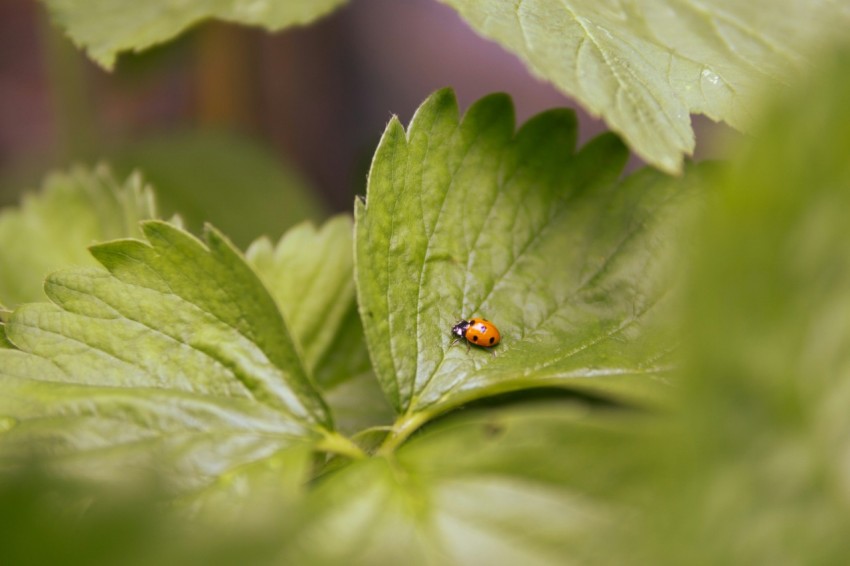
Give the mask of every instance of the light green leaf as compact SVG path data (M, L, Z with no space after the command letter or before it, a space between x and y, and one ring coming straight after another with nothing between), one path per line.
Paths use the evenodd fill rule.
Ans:
M430 428L399 449L396 458L376 458L357 463L323 480L308 497L302 539L313 540L320 535L328 543L304 549L305 554L289 557L291 562L374 564L404 563L409 564L585 564L593 556L586 541L621 516L616 505L608 502L604 492L630 472L621 459L609 456L632 438L624 433L624 423L591 419L583 406L552 403L527 405L507 410L487 410L449 419Z
M267 148L249 138L221 132L186 132L141 141L120 149L108 156L116 171L128 174L139 170L157 189L158 204L165 215L179 213L189 230L196 234L206 222L216 226L242 249L263 234L275 240L289 227L306 220L317 220L323 216L322 207L306 182Z
M207 228L205 244L166 222L150 221L142 225L146 241L120 240L92 247L92 253L107 270L91 268L61 271L49 276L45 290L53 303L23 305L14 311L6 324L6 334L17 350L0 350L0 413L10 425L1 438L4 451L49 450L50 455L89 476L115 476L117 470L161 461L172 472L167 479L195 488L234 467L307 443L334 441L328 410L310 380L272 297L234 247L215 230Z
M522 59L531 71L551 82L591 112L602 116L611 129L621 134L633 150L650 163L671 173L682 169L682 155L693 153L694 139L689 113L700 113L738 128L746 128L763 92L785 85L791 75L807 65L811 40L842 36L850 26L850 9L840 2L810 2L806 0L760 0L745 2L733 0L708 0L701 2L655 0L640 2L602 2L583 0L441 0L455 8L479 34L495 40Z
M353 224L350 216L341 215L325 223L318 231L311 223L304 223L289 230L274 247L266 237L255 241L246 252L247 258L275 298L294 337L300 345L306 365L318 383L327 393L326 398L334 415L339 430L345 433L354 433L369 427L389 424L392 415L374 375L369 371L370 365L361 323L355 300L353 265Z
M549 385L587 388L604 394L638 396L653 390L669 366L669 355L676 341L663 316L672 286L669 267L686 212L695 195L694 182L674 180L647 169L617 183L627 152L614 135L603 135L573 154L577 130L573 113L563 110L550 111L532 119L514 135L511 102L499 94L477 102L459 124L454 96L444 90L432 96L418 111L407 132L393 119L383 137L370 172L367 201L356 206L356 272L360 307L373 364L382 386L395 409L414 422L475 399L506 391ZM485 317L500 327L503 342L490 353L480 348L450 347L452 325L460 318Z
M850 467L850 224L847 219L850 202L850 48L837 55L824 54L822 68L765 116L752 148L741 151L736 170L720 186L699 231L687 313L690 349L689 379L683 381L680 416L656 444L640 451L661 454L659 471L651 477L665 505L649 509L640 538L668 560L656 564L682 564L699 547L705 564L842 564L850 551L846 534L850 528Z
M239 0L224 2L217 0L155 0L140 2L133 0L44 0L55 23L64 29L75 43L88 51L90 57L106 68L112 68L117 55L124 51L140 51L173 38L186 29L210 18L250 25L258 25L272 31L295 25L302 25L312 21L342 4L346 0L301 0L273 1Z
M238 515L238 523L219 525L185 520L185 514L175 515L173 507L163 504L164 491L152 486L140 491L116 490L100 485L93 488L85 483L57 477L37 465L29 465L11 475L0 476L0 540L5 563L19 566L57 564L72 566L110 566L118 564L150 564L190 566L231 566L236 562L258 566L276 564L277 547L289 544L284 526L292 507L278 509L273 521L266 514L259 517ZM93 501L92 492L98 495Z
M327 222L318 231L311 223L304 223L288 231L275 247L266 237L253 243L246 253L247 259L263 280L277 302L291 331L302 348L305 365L314 375L320 376L319 384L330 385L366 371L368 363L361 326L356 312L353 267L352 239L353 225L350 216L342 215Z
M92 170L76 168L67 173L59 173L48 176L40 193L26 196L18 209L9 208L0 212L0 239L3 243L0 253L0 300L11 306L30 301L43 300L43 281L48 273L64 267L96 265L86 248L97 241L139 235L138 221L157 217L153 191L136 175L131 175L123 185L119 184L104 166Z

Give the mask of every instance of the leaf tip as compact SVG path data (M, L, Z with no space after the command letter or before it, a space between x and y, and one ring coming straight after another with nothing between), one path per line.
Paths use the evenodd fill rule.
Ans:
M172 233L180 230L179 229L163 220L155 219L149 219L140 222L140 227L144 236L150 240L151 239L166 233Z
M418 124L427 121L428 117L447 113L454 116L456 121L459 113L457 99L453 89L447 87L438 90L431 94L417 109L412 118L408 127L408 132L416 128Z

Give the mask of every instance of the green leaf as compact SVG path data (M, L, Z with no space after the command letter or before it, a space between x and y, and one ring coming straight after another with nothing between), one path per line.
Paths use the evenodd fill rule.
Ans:
M48 277L46 292L53 303L29 304L15 310L6 324L6 334L17 350L0 350L0 413L10 425L2 437L2 448L14 457L30 450L44 451L87 476L110 477L149 462L159 462L169 470L168 479L192 489L202 486L234 467L310 443L335 441L327 408L309 378L272 297L235 248L214 229L206 229L205 244L165 222L151 221L142 224L146 241L120 240L92 247L92 253L107 270L91 268L60 271Z
M288 231L274 247L267 237L253 243L246 253L247 259L263 280L277 302L292 333L302 348L305 365L310 372L317 376L319 384L330 385L368 370L368 362L362 330L356 310L353 268L352 239L353 225L350 216L341 215L325 223L319 231L311 223L304 223Z
M184 516L175 516L171 507L163 504L163 491L153 488L138 491L110 490L98 485L94 490L99 498L92 500L92 488L80 482L59 478L40 467L30 465L11 475L0 476L0 543L5 563L23 566L34 566L38 564L62 564L70 566L108 566L118 564L154 564L192 566L231 566L238 561L258 565L272 564L280 546L290 543L282 524L288 518L284 513L290 509L280 509L273 522L267 515L260 516L260 525L252 516L237 524L219 525L186 521Z
M448 564L490 563L501 564L566 564L590 562L592 547L584 543L620 517L622 512L604 494L631 472L616 452L626 447L625 423L592 418L584 406L550 403L476 412L448 419L429 428L397 451L397 458L375 458L357 463L323 480L308 497L302 537L313 541L318 535L328 542L305 549L305 555L287 556L291 562L375 564L379 563Z
M90 57L107 69L112 68L117 55L124 51L139 51L171 39L190 27L208 19L218 19L236 23L261 26L273 32L290 26L307 24L342 4L345 0L288 0L284 2L257 2L250 0L223 2L216 0L156 0L141 2L130 0L44 0L55 23L64 29L77 45L86 49Z
M153 191L136 175L131 175L123 185L119 184L104 166L92 170L76 168L67 173L56 173L47 178L40 194L26 196L19 209L6 209L0 212L0 239L4 244L0 250L0 300L11 306L25 302L43 300L43 281L47 274L60 268L96 264L85 248L97 241L139 235L138 221L157 217Z
M625 3L603 3L587 0L441 0L456 9L477 32L496 41L521 58L533 73L551 82L594 114L601 115L612 130L621 133L632 149L650 163L672 173L681 170L683 154L693 153L694 139L689 113L700 113L738 128L745 128L758 107L761 92L782 87L791 75L807 66L811 40L842 36L850 26L850 10L836 2L811 3L805 0L761 0L746 2L719 0L690 3L667 0Z
M318 231L311 223L304 223L289 230L274 247L267 237L255 241L246 252L247 259L275 298L295 339L300 346L306 366L323 389L340 431L352 434L366 428L391 423L392 413L370 368L363 331L355 300L353 265L353 224L350 216L340 215L328 221Z
M576 135L575 115L559 109L533 118L514 135L511 101L500 94L476 102L460 123L453 93L442 90L422 105L406 133L395 119L390 123L378 149L370 174L366 204L356 205L356 274L360 307L375 372L395 409L416 421L486 395L538 386L570 386L632 397L652 391L669 366L669 354L676 341L663 316L673 286L669 271L680 228L695 193L690 174L683 182L646 169L617 183L627 152L615 135L603 135L573 154ZM452 325L460 318L485 317L500 327L503 342L491 351L450 346Z
M296 173L265 147L248 138L219 132L186 132L138 142L110 154L109 159L117 171L128 174L139 170L157 189L158 204L166 215L178 213L192 232L198 232L206 221L215 225L242 249L262 234L276 240L288 227L308 219L317 220L322 217L322 208L308 185Z
M850 249L850 159L850 48L836 55L824 54L821 68L764 117L752 148L742 151L735 171L721 184L700 228L687 311L690 334L690 379L683 380L680 417L651 449L664 465L654 477L665 504L646 514L654 520L638 535L668 557L667 564L680 564L699 547L705 564L841 564L850 551L846 534L850 528L850 493L847 488L850 447Z

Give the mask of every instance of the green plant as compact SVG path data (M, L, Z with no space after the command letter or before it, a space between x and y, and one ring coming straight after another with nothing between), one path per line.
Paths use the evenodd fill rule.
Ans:
M354 216L294 227L276 244L261 237L243 254L211 225L198 240L175 220L158 219L152 196L136 177L121 187L103 170L55 176L27 206L0 216L0 294L4 341L0 343L0 461L13 472L34 465L56 497L42 502L43 486L0 490L0 499L33 511L19 524L4 513L3 546L21 561L40 556L19 533L40 531L88 559L112 563L131 548L139 562L428 563L842 563L849 519L846 466L850 280L846 211L850 206L850 50L821 51L821 68L765 109L755 142L730 164L687 164L678 178L647 168L622 178L628 148L613 134L604 134L576 150L576 117L567 110L546 111L515 130L511 101L500 94L473 104L461 119L452 91L439 91L424 102L407 128L391 119L373 158L366 196L355 203ZM259 14L238 3L226 13L198 1L164 27L97 26L122 3L103 1L83 10L72 2L49 1L56 19L107 65L117 51L165 40L196 19L213 16L276 27L307 19L337 3L293 3ZM568 89L572 82L551 69L552 54L571 52L563 3L450 2L474 25L522 53L532 67ZM761 66L768 76L793 76L782 59L799 63L806 51L759 50L796 15L791 8L762 33L751 27L747 53L731 57L708 49L709 21L682 7L681 29L705 31L693 45L676 32L666 44L669 87L664 100L693 90L685 75L702 80L696 46L736 91L752 79L738 65ZM636 104L606 117L642 155L668 170L677 170L688 133L678 124L690 109L726 108L714 115L730 120L732 100L704 92L699 104L687 95L678 110ZM652 3L634 27L613 25L615 15L577 2L568 23L608 35L596 48L603 57L629 50L609 71L664 59L646 35L668 24L668 3ZM452 323L481 315L499 324L504 340L493 352L450 346ZM42 526L59 508L83 540L99 542L116 515L123 548L81 548ZM44 229L71 206L86 210L92 262L81 258L70 228ZM836 4L810 17L834 27L848 20L848 10ZM702 11L740 25L747 10L713 4ZM599 75L592 88L611 99L634 92ZM141 487L144 505L132 493L104 512L86 506ZM58 268L43 281L48 301L30 303L47 266ZM511 25L534 11L521 47ZM200 526L220 535L201 545L193 536ZM23 254L12 238L34 246Z

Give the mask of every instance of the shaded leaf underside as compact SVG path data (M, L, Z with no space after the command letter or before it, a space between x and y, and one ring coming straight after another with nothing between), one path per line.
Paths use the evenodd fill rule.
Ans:
M345 0L303 0L271 1L239 0L224 2L217 0L193 0L188 2L175 0L156 0L141 2L133 0L44 0L54 21L65 29L76 44L86 48L92 58L106 68L112 67L118 54L124 51L138 51L171 39L189 27L205 20L213 18L237 23L262 26L270 31L294 25L305 24L323 15L342 4Z
M622 134L632 149L653 165L671 172L681 170L683 154L691 154L695 143L689 115L698 112L741 129L747 127L763 92L780 86L807 64L813 40L842 36L850 24L850 9L836 2L811 2L804 0L739 2L735 0L710 0L699 2L660 0L636 2L573 0L441 0L455 8L477 32L496 41L519 56L533 72L551 82L595 114L601 115L612 130Z

